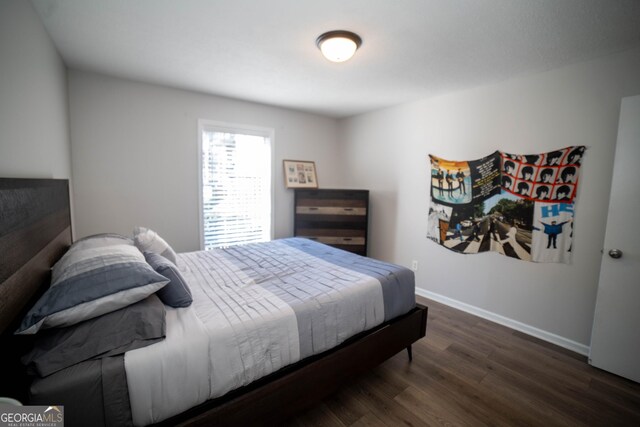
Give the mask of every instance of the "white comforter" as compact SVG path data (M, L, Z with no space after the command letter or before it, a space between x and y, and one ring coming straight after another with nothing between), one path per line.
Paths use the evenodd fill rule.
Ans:
M212 398L218 397L299 360L301 356L301 342L314 354L327 350L353 335L382 323L385 317L381 283L375 278L325 261L278 241L266 245L248 245L237 249L179 254L179 267L191 289L194 302L190 307L175 309L167 307L167 325L166 338L163 342L125 353L125 364L133 421L138 426L159 422ZM305 331L299 330L299 322L307 326Z

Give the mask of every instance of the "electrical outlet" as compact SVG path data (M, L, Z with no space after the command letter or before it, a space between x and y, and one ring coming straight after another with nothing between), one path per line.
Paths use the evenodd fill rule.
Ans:
M412 262L411 269L414 271L418 271L418 262L417 260L413 260Z

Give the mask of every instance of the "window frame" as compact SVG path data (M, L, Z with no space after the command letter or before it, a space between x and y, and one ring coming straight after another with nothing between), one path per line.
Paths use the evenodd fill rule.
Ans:
M203 210L204 206L203 195L203 166L202 162L203 150L203 132L208 131L251 135L269 139L270 147L270 161L271 165L270 170L270 240L274 239L275 229L275 174L274 170L275 158L275 131L273 128L258 126L225 122L206 119L198 119L197 124L198 139L197 158L198 169L197 173L198 177L198 213L199 235L199 246L200 250L204 250L204 219Z

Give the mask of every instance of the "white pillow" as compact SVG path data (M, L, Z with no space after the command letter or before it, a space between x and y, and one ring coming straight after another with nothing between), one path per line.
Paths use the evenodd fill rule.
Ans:
M177 257L175 252L167 242L163 239L153 230L143 227L136 226L134 230L134 242L137 248L142 252L150 252L159 254L168 259L175 264L177 264Z

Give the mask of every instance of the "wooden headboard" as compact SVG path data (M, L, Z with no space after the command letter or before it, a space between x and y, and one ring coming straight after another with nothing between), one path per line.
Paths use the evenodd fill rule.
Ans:
M20 362L20 358L32 346L32 336L17 336L13 334L26 312L47 288L50 281L50 267L63 255L70 245L72 237L71 228L68 180L0 178L0 391L0 395L14 398L27 403L29 379L25 368Z
M68 180L0 178L0 334L15 326L19 317L31 301L48 286L51 266L59 259L71 243L71 228Z

